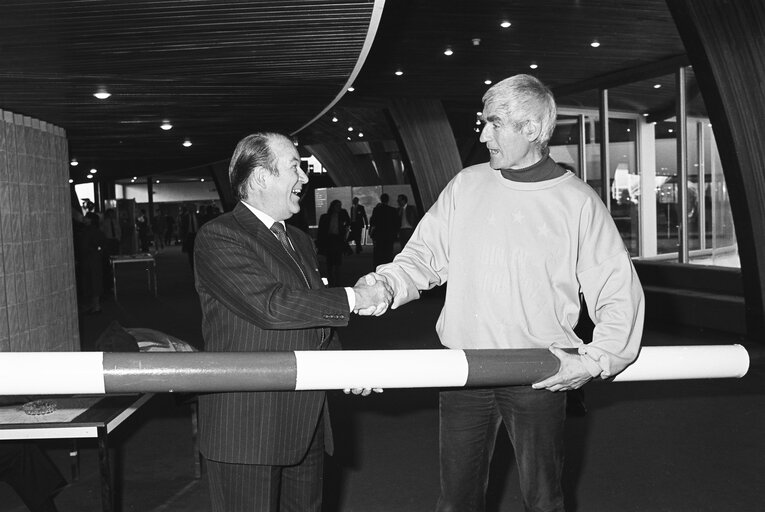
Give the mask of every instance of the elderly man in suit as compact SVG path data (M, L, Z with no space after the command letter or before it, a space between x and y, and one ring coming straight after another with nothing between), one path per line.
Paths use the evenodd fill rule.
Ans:
M308 178L301 169L299 153L290 138L277 133L257 133L240 140L229 166L230 183L239 202L233 210L203 225L195 242L195 278L203 313L204 350L234 352L316 350L339 348L333 328L347 325L351 311L369 315L383 310L391 298L390 289L377 283L369 285L362 279L352 288L326 288L322 282L312 240L301 231L283 223L300 209L299 195ZM324 452L332 453L332 437L324 391L210 393L199 397L200 450L206 458L213 511L270 511L318 512L321 507Z

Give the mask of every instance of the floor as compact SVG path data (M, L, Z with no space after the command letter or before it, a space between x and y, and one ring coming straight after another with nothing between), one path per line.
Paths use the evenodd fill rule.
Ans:
M690 512L765 511L765 371L754 368L742 379L620 383L591 383L585 387L588 415L568 418L565 482L569 511L590 512ZM332 392L331 401L338 453L327 462L326 512L420 512L432 510L438 493L437 428L437 389L387 390L382 394L364 398ZM113 435L113 444L119 446L122 464L120 503L122 512L155 512L208 511L209 503L205 479L195 479L189 405L167 394L157 396ZM117 301L105 299L102 314L80 317L82 345L87 348L113 319L125 326L154 328L201 346L200 311L188 263L176 245L158 254L159 296L149 295L142 269L119 269ZM421 300L379 318L355 318L340 334L346 348L429 348L439 346L433 329L443 298L440 292L427 292ZM101 510L95 444L80 441L80 477L61 492L55 501L62 512L88 512ZM521 510L517 481L507 436L500 434L489 487L489 512ZM734 336L717 333L661 329L650 325L643 342L650 345L725 344L741 341ZM344 279L350 284L371 268L371 247L363 254L346 257ZM46 441L41 443L69 479L69 442ZM0 483L0 512L18 512L26 510L7 485Z

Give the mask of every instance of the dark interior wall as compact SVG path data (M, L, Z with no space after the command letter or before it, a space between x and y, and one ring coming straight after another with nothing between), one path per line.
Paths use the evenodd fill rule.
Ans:
M79 349L79 336L74 261L67 139L62 129L38 120L0 110L0 260L0 351L70 351Z
M682 38L699 84L715 134L728 188L739 249L746 304L747 335L753 339L761 339L765 333L765 216L765 104L765 3L760 0L666 0Z

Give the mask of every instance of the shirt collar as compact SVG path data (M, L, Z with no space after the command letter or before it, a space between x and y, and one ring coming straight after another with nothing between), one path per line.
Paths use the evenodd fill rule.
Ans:
M285 224L283 221L275 221L272 217L251 205L247 203L243 200L239 201L250 210L269 230L274 223L279 222L284 228Z

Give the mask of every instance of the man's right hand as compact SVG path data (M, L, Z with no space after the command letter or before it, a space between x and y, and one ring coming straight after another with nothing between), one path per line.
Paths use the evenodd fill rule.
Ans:
M393 292L386 279L381 275L373 273L360 277L353 289L355 294L356 300L354 312L363 316L380 316L386 312L393 298Z

